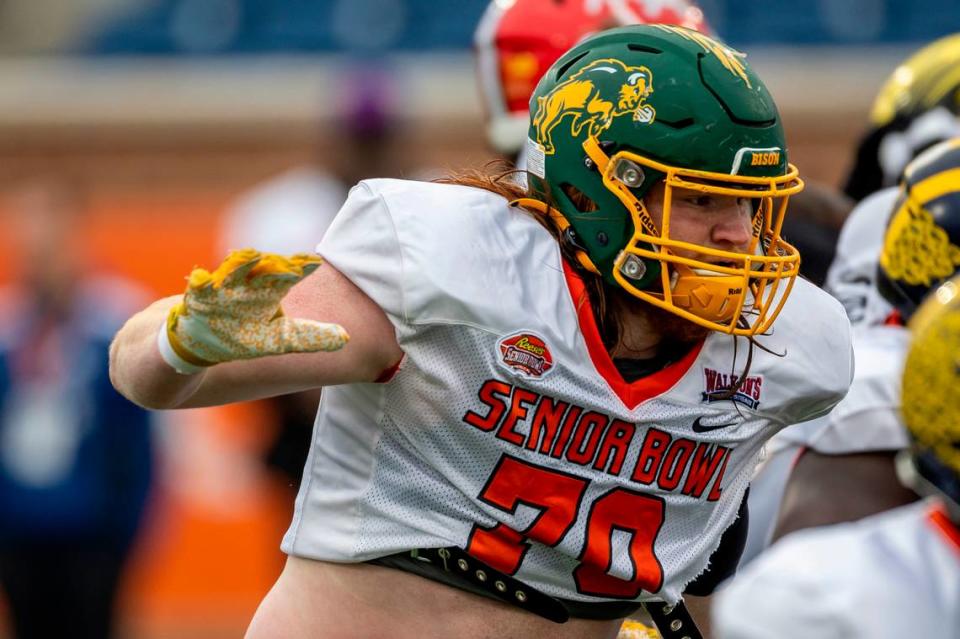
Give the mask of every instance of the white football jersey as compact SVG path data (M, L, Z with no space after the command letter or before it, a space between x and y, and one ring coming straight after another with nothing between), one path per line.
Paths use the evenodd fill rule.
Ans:
M686 584L703 571L724 530L733 522L763 443L781 427L827 413L844 394L853 374L849 324L839 303L805 281L798 281L770 335L761 336L741 389L729 399L723 394L743 371L749 347L746 339L715 333L665 369L629 384L622 379L603 346L581 280L563 263L557 243L537 221L490 192L462 186L375 179L355 186L317 251L375 301L392 321L405 357L389 382L326 387L293 520L282 545L286 553L329 561L358 562L414 548L458 546L490 565L550 595L579 601L678 599Z
M841 455L879 451L895 451L907 446L908 438L899 413L902 369L909 342L909 332L905 327L880 325L858 325L853 332L853 342L856 359L856 370L848 394L830 413L816 419L791 426L777 433L768 443L751 485L748 501L750 515L747 542L741 561L744 565L769 546L780 510L781 501L793 467L799 455L808 448L825 455Z
M873 325L857 327L853 332L853 343L856 362L856 370L848 394L830 413L819 418L784 429L771 440L768 449L775 452L780 447L804 447L826 455L853 454L863 452L901 449L908 443L907 434L899 413L902 370L910 339L910 332L902 326Z
M835 256L826 276L825 289L842 302L853 325L882 323L892 311L892 307L878 292L876 286L876 273L887 223L899 195L899 187L889 187L872 194L863 200L851 211L844 224L838 239Z
M808 529L788 535L741 572L717 593L713 610L713 635L718 639L859 639L901 639L908 637L931 639L955 639L960 636L960 532L937 503L922 501L846 524Z

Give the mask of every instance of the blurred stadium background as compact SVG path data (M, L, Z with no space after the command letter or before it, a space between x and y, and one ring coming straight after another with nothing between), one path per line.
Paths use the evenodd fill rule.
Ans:
M470 49L472 32L487 2L483 0L3 0L0 4L0 187L5 195L36 179L63 182L83 193L84 215L79 235L98 267L130 277L153 295L176 293L194 264L215 264L222 251L222 217L233 198L258 182L291 167L315 163L348 180L361 175L430 176L446 168L481 165L488 160ZM291 494L259 461L272 427L270 414L254 404L165 415L158 422L160 471L123 597L123 637L238 637L283 563L278 546L289 516ZM875 92L896 63L931 39L960 30L960 4L947 0L700 0L708 19L726 41L747 53L783 109L793 160L806 176L833 186L842 182ZM0 218L0 281L9 280L21 256L7 229L13 215L4 197ZM0 602L0 638L6 634Z

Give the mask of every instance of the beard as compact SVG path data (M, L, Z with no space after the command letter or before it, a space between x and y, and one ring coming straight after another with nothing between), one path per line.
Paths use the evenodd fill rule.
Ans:
M636 318L645 323L649 332L661 336L661 341L657 351L662 353L701 341L713 331L707 328L694 323L666 310L646 302L621 289L614 292L614 303L624 312L618 312L621 324L620 338L625 348L632 351L627 332L622 326L628 322L637 321L628 318Z
M666 310L641 301L652 330L662 335L665 343L682 344L688 344L700 341L713 331L707 328L694 323Z

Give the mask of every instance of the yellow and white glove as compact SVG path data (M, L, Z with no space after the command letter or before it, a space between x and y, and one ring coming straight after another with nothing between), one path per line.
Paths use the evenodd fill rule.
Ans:
M661 635L654 627L648 626L638 620L626 619L623 622L616 639L660 639Z
M172 308L158 334L158 345L163 359L181 374L192 374L218 363L295 352L335 351L341 348L350 338L340 325L285 317L280 303L291 287L314 271L323 261L318 256L299 254L288 257L244 249L231 252L213 273L198 267L190 273L182 302Z

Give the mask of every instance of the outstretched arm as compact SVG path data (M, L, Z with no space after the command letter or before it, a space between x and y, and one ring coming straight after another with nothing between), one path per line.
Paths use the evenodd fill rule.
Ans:
M117 334L110 351L110 374L115 387L128 398L144 407L162 409L208 406L289 393L322 386L356 382L372 382L403 357L392 325L382 310L368 297L333 267L324 265L294 286L283 299L284 317L339 324L350 335L350 340L342 349L331 352L291 352L280 355L237 353L233 356L250 358L217 363L192 374L185 375L177 372L162 358L158 348L157 332L167 319L172 309L183 301L183 295L161 299L131 318ZM187 340L188 357L198 357L205 362L215 355L230 358L233 346L213 352L192 346ZM321 344L315 338L307 348L324 348L337 345ZM285 319L271 315L266 321ZM288 327L282 333L291 334Z

